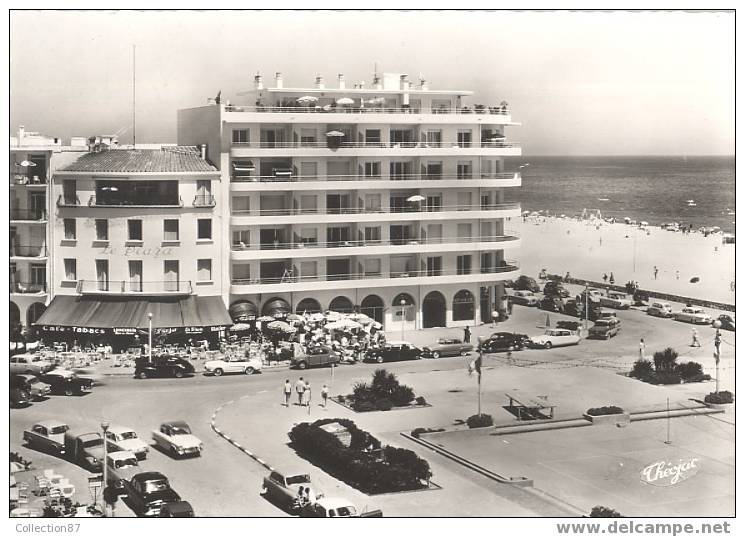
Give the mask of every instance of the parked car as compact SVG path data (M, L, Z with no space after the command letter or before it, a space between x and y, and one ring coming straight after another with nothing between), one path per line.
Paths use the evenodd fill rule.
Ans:
M635 290L633 294L634 305L641 306L649 302L650 298L649 291Z
M606 296L601 297L600 302L601 306L613 308L618 309L629 309L633 305L633 301L626 294L619 292L614 291L610 291Z
M324 495L313 489L310 477L307 473L301 471L295 472L280 472L275 470L263 479L263 484L261 494L291 512L295 506L295 502L298 497L298 491L300 487L311 487L311 490L315 493L316 501Z
M65 455L66 451L65 440L65 435L69 429L68 425L63 422L56 420L45 420L35 424L23 432L23 439L27 447L41 451L50 452L60 456Z
M10 407L17 407L26 405L31 401L32 397L25 382L16 375L11 375L10 379L9 396L9 401Z
M722 314L717 317L717 319L711 323L713 326L716 321L719 321L721 325L720 328L726 330L735 331L735 316L728 314Z
M523 290L519 290L508 296L513 304L522 305L531 307L538 306L539 302L538 297L531 291Z
M55 366L51 362L44 360L41 356L30 354L18 354L10 357L10 374L30 374L39 375L51 370Z
M379 363L406 360L421 359L421 350L417 347L410 343L401 341L392 341L379 348L373 348L367 351L365 361L373 361Z
M50 392L50 386L47 384L39 380L39 378L31 374L18 374L11 377L16 377L14 382L23 386L24 389L27 390L32 400L40 400L46 397Z
M424 358L439 358L442 356L465 356L472 352L474 348L473 344L463 342L462 340L454 338L439 338L436 343L424 346L421 351L421 356Z
M135 513L139 516L159 516L161 508L165 503L180 501L181 499L180 495L172 489L166 476L159 472L143 472L133 476L130 480L124 482L124 492L126 493L128 502Z
M605 339L607 340L616 335L617 335L620 330L621 324L620 320L616 318L602 318L595 321L594 325L589 330L589 338Z
M341 361L340 355L330 348L323 346L311 347L307 352L295 353L291 360L291 366L300 369L305 369L309 367L316 367L337 364Z
M315 502L306 504L299 512L301 517L324 518L354 518L359 517L363 518L370 517L382 517L382 510L377 510L360 513L350 501L339 498L327 498L323 497Z
M68 430L65 434L65 446L66 456L72 461L80 465L93 472L100 472L102 469L102 465L104 453L103 444L103 439L99 433L94 432L76 435Z
M162 449L176 456L181 457L187 455L200 455L203 448L203 443L197 437L192 434L189 426L184 421L172 421L161 424L158 430L152 431L152 438L156 445Z
M142 379L157 377L170 377L181 378L194 373L194 368L192 364L185 360L174 356L154 356L152 362L148 361L148 357L141 357L136 360L134 377Z
M581 325L580 322L574 321L569 321L561 320L556 322L556 328L565 329L576 332L578 331Z
M117 451L108 453L106 462L107 466L107 478L108 484L119 490L123 489L126 482L132 479L136 475L142 471L139 465L138 460L135 454L129 451Z
M711 316L705 312L701 307L693 306L685 307L679 312L674 313L673 318L677 321L687 322L695 324L710 324L713 322Z
M541 288L534 278L522 275L516 280L514 284L514 290L525 290L535 292L540 292Z
M531 337L529 345L533 348L540 348L549 349L553 347L573 345L579 344L581 338L577 334L565 329L547 329L543 335Z
M207 361L204 366L206 372L213 374L215 376L220 376L226 373L242 373L247 375L251 375L256 372L260 372L262 368L262 361L256 357L234 356L224 357L220 359Z
M181 500L162 504L160 510L159 517L164 518L191 518L195 516L193 508L189 502Z
M550 280L546 282L542 293L546 296L556 296L562 298L568 298L570 295L569 291L565 288L560 281Z
M145 459L149 451L149 447L143 440L139 438L136 432L131 428L112 424L106 432L107 444L107 449L115 451L127 451L132 453L139 459Z
M41 380L49 385L52 394L63 394L67 396L80 395L92 391L93 380L89 378L79 377L73 371L61 369L55 369L39 376Z
M527 335L507 332L497 332L492 334L488 339L483 342L481 348L483 352L490 353L503 351L522 350L529 339Z
M564 302L560 296L556 295L545 295L539 305L540 309L551 312L565 313L565 306Z
M673 316L673 312L672 307L669 303L665 302L654 301L648 306L647 310L647 314L651 316L661 317L665 318L669 318Z

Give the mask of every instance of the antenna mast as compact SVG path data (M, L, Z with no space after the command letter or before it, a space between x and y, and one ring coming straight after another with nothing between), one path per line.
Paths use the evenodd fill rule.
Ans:
M132 111L133 133L133 146L137 145L136 144L136 45L132 44L133 54L133 71L132 76L133 107Z

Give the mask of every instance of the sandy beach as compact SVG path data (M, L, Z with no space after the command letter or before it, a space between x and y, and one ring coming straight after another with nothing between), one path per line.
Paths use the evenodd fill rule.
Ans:
M613 274L616 284L623 285L630 280L638 281L641 288L696 298L735 304L735 293L729 286L735 279L735 244L723 245L721 233L705 237L699 233L684 234L653 227L642 229L621 223L612 224L601 221L584 221L547 217L531 217L526 219L514 218L506 223L506 228L513 230L523 239L520 256L523 275L536 277L543 267L550 273L563 274L567 272L576 277L600 281L604 274ZM697 283L689 282L694 276L700 279ZM655 280L654 275L655 265L659 271Z

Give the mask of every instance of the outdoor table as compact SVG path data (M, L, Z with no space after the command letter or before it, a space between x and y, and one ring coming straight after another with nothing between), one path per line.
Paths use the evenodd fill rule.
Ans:
M549 414L548 418L552 419L554 416L554 412L556 405L550 403L547 397L537 396L526 394L517 390L514 390L505 394L509 399L509 404L510 408L517 408L518 419L522 419L522 411L534 411L545 417L542 411L549 409Z

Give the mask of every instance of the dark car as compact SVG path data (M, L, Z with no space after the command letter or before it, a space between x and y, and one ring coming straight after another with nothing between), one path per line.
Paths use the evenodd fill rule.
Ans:
M11 407L24 406L30 402L32 397L30 392L23 379L15 375L10 376L9 401Z
M575 317L580 317L580 310L582 306L577 300L572 298L573 299L567 299L564 303L564 314L569 315Z
M619 333L621 324L619 319L611 317L612 318L600 318L596 320L594 324L589 330L588 338L600 339L604 339L608 340Z
M422 357L429 358L438 358L442 356L465 356L475 349L472 344L463 342L462 340L454 338L439 338L435 343L427 345L422 348Z
M194 511L190 503L184 500L180 501L166 503L161 506L159 517L164 518L191 518L195 516Z
M368 350L365 357L365 361L373 361L379 363L406 360L421 359L421 350L412 344L407 342L387 342L384 346Z
M633 293L633 297L634 305L642 306L649 302L650 298L649 292L637 289Z
M525 290L535 292L540 292L540 287L534 278L522 275L516 280L514 284L514 290Z
M489 338L482 343L481 348L482 352L490 353L503 351L522 350L526 346L529 339L528 335L506 332L498 332L492 334Z
M561 320L556 323L556 328L561 329L566 329L572 331L578 331L581 325L578 321L567 321Z
M549 296L557 296L563 298L568 298L570 295L569 291L565 288L563 286L561 282L553 280L546 281L543 291L544 295Z
M174 356L154 356L152 362L148 361L147 357L137 358L134 376L141 379L157 377L169 377L182 378L187 375L193 374L195 370L192 364L185 360Z
M71 396L74 395L81 395L91 391L93 383L92 379L83 377L79 377L72 371L60 369L55 369L39 376L42 382L49 384L52 394Z
M716 323L718 320L721 324L720 328L726 330L735 331L735 320L734 316L727 314L722 314L715 319L712 324Z
M12 375L12 377L16 377L15 382L19 384L23 384L33 400L43 400L50 392L50 386L47 384L39 380L35 375L27 374L23 374L21 375Z
M329 366L340 362L340 355L328 347L312 347L307 352L303 352L292 357L290 366L300 369L305 369L309 367Z
M132 477L131 480L124 482L124 491L127 496L127 503L138 516L159 516L162 506L169 503L182 501L180 495L172 489L166 476L158 472L143 472Z
M540 309L551 312L565 313L564 301L558 296L554 295L546 295L539 304Z

